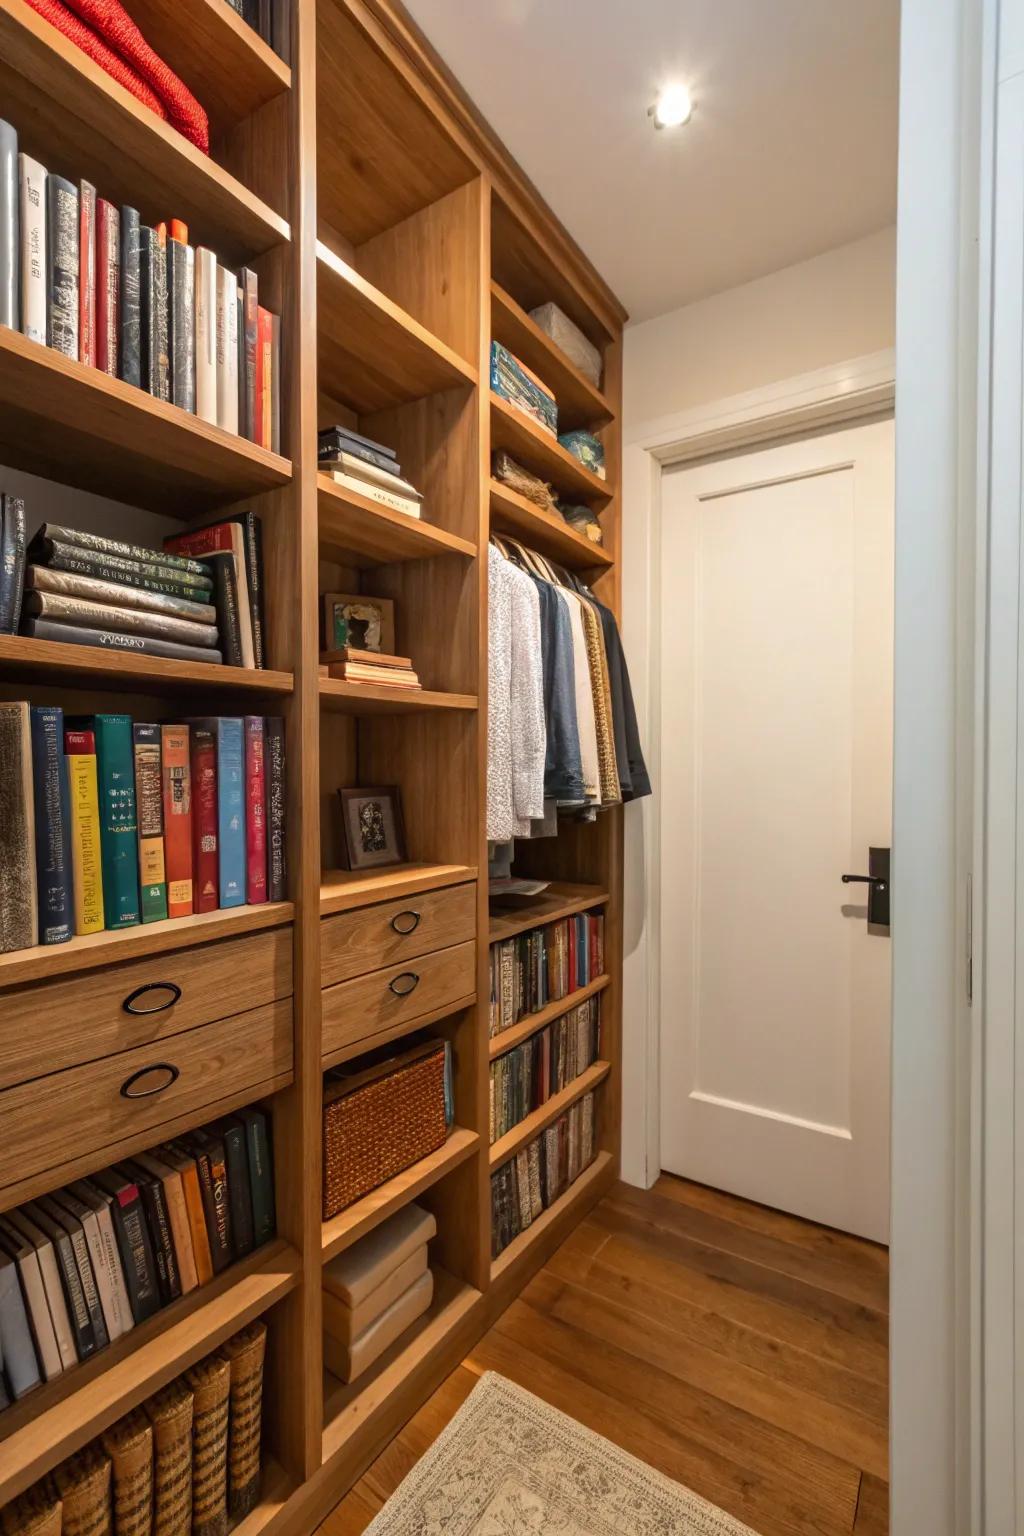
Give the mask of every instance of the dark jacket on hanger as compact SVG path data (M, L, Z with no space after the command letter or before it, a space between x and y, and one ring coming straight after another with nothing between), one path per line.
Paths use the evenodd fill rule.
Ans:
M544 702L547 730L544 791L545 799L552 799L561 804L584 803L585 793L576 707L572 638L569 618L564 605L551 584L528 571L538 591L540 606Z
M607 656L613 709L614 742L621 793L624 802L648 796L652 790L640 742L634 703L621 637L615 617L582 583L577 583L578 590L593 606L601 622Z

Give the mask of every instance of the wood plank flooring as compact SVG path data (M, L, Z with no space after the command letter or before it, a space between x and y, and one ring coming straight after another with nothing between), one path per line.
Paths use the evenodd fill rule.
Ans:
M679 1179L664 1175L649 1192L619 1184L578 1227L460 1366L393 1441L322 1525L321 1536L358 1536L461 1405L484 1370L497 1370L720 1506L764 1536L886 1536L888 1529L887 1393L888 1257L883 1248Z

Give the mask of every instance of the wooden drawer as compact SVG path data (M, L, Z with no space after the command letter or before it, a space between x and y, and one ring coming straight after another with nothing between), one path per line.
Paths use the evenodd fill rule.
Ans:
M168 953L10 991L0 998L0 1089L135 1047L147 1046L203 1024L289 997L292 992L292 931L289 925L255 934Z
M0 1188L28 1180L71 1159L96 1156L96 1166L122 1155L121 1143L144 1132L153 1144L161 1140L161 1127L181 1116L199 1112L231 1096L285 1086L292 1073L292 1004L287 1000L202 1026L152 1046L127 1051L0 1092Z
M472 883L420 894L325 918L321 921L321 950L322 986L326 987L476 938L476 884Z
M392 1030L420 1016L470 999L475 991L475 943L467 942L324 989L322 996L322 1048L324 1056L366 1038L368 1049L373 1043L372 1037Z

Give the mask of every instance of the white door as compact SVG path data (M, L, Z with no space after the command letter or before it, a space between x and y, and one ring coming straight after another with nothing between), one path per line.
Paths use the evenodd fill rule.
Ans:
M893 423L888 419L664 473L662 502L661 1045L661 1163L666 1170L881 1242L888 1239L890 938L866 923L867 886L841 884L843 873L868 873L869 846L890 846L892 746Z

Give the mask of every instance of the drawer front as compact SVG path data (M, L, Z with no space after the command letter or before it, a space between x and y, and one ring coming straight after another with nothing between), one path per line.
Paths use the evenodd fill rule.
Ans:
M406 898L324 918L321 923L322 986L326 987L476 938L476 884L471 884L417 894Z
M161 1127L176 1117L211 1106L230 1096L292 1075L292 1003L286 1000L206 1025L148 1047L127 1051L0 1092L0 1188L58 1168L64 1160L109 1151L112 1162L120 1155L116 1145L140 1133L147 1133L154 1144L161 1139Z
M475 990L475 943L468 942L383 969L322 991L322 1049L325 1056L348 1045L366 1039L368 1049L374 1037L438 1009L457 1004L472 996Z
M197 1026L289 997L292 992L292 927L284 927L142 959L12 991L0 997L0 1089L136 1047L147 1046Z

